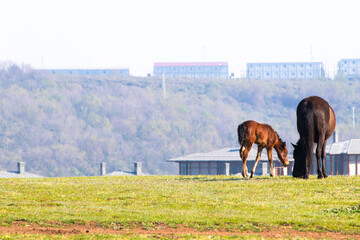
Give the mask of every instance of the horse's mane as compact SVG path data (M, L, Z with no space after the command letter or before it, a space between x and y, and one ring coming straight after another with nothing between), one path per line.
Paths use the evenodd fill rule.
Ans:
M280 138L279 134L275 131L274 131L278 138L281 143L285 142Z

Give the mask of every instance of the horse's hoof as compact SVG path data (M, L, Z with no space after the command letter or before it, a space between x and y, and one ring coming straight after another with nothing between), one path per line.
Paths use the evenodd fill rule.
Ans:
M318 179L321 179L325 177L322 175L318 175Z
M294 178L304 178L304 175L293 175Z
M305 179L309 179L309 175L304 175L303 178Z
M323 174L323 177L326 178L329 176L327 174Z

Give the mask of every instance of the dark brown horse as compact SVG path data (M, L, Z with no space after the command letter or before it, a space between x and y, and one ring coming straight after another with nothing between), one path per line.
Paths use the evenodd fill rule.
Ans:
M295 160L293 174L294 177L309 178L309 172L313 170L314 152L314 143L317 143L316 152L317 166L318 178L325 178L327 177L325 165L326 151L326 144L327 140L334 132L336 123L336 119L334 111L328 103L328 102L321 98L316 96L312 96L304 99L297 105L297 128L300 138L295 146L293 143L294 149L293 155ZM322 168L320 162L320 157L322 160Z
M246 163L249 152L253 144L254 143L258 145L258 149L255 164L251 172L251 179L255 172L256 167L260 159L261 153L264 147L266 148L269 162L270 164L270 176L274 176L273 165L273 161L272 150L274 147L281 162L285 167L289 165L287 157L288 152L286 147L286 143L282 141L278 135L273 129L272 127L266 124L261 124L251 120L244 122L238 126L238 139L241 146L239 153L243 163L242 175L247 178L247 170Z

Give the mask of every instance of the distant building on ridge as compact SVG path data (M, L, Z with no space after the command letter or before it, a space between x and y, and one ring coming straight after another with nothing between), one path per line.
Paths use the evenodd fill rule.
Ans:
M360 59L341 59L338 63L338 73L346 76L350 80L360 80Z
M247 79L271 79L278 80L276 79L297 80L309 80L324 77L324 68L322 62L284 62L280 63L247 63Z
M180 78L211 78L224 79L228 79L228 62L155 62L154 65L153 72L154 76L161 76L165 75L165 77Z
M41 72L54 74L73 75L82 75L95 76L106 75L125 76L129 76L129 69L40 69Z
M328 175L350 175L348 176L360 175L360 139L351 139L346 141L340 142L336 142L326 146L326 160L325 162ZM316 166L316 161L314 158L314 166ZM314 172L317 170L314 168Z
M239 154L239 148L225 148L206 153L196 153L176 158L168 159L167 162L174 162L179 164L179 175L237 175L241 174L243 164ZM273 155L273 160L275 175L291 175L294 162L292 155L287 155L290 163L289 167L283 167L276 154ZM258 164L254 175L270 175L270 164L269 166L267 155L264 154ZM250 150L247 162L247 166L250 172L254 165L257 153L257 146L255 146Z

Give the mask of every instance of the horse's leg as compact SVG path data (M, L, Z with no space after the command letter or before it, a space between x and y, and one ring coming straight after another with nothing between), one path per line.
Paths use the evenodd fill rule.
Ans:
M242 171L242 175L244 178L248 176L247 173L248 172L246 164L248 155L248 152L245 148L245 150L242 155L243 155L242 161L243 163Z
M274 172L273 163L272 148L267 148L268 162L269 160L270 166L270 175L271 177L275 176Z
M244 172L244 168L246 168L246 158L244 157L245 147L243 144L240 148L239 153L241 159L243 163L242 172L243 177L245 177Z
M327 143L326 139L323 145L322 152L322 157L321 155L322 161L322 169L323 177L326 178L328 177L326 173L326 164L325 166L326 162L326 141Z
M254 166L251 172L250 178L253 178L256 168L261 156L261 153L263 149L262 147L258 146L258 149L256 158Z
M247 174L248 170L246 164L247 158L250 150L252 146L252 143L246 144L248 143L244 143L244 144L241 148L239 152L240 152L240 156L242 159L243 164L242 173L243 177L247 177L248 176Z
M305 179L309 179L310 173L310 169L312 170L310 166L314 165L312 164L314 160L313 149L313 141L306 141L305 145L304 146L306 156L305 161L305 165L304 174L303 178Z
M245 157L243 157L245 149L245 146L242 145L239 152L241 160L242 159Z
M316 152L317 168L318 178L320 179L324 177L323 174L321 166L320 158L321 158L324 146L324 139L320 137L318 141L318 143L316 148Z

